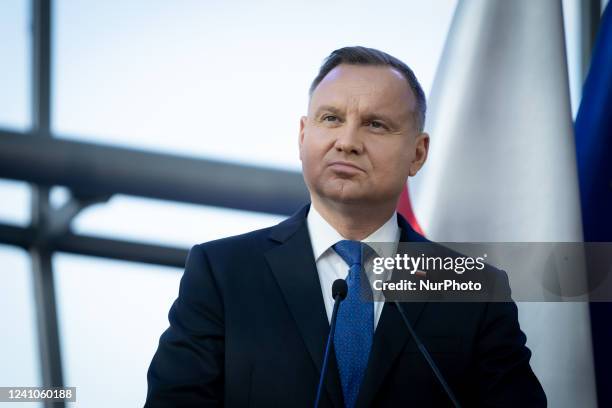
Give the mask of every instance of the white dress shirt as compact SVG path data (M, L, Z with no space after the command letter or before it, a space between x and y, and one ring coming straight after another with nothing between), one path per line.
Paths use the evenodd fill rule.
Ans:
M339 241L347 239L340 235L320 214L312 203L307 218L307 224L311 242L328 319L330 322L333 309L334 301L331 290L333 282L337 279L347 279L349 267L332 247ZM394 243L396 247L400 237L400 230L397 221L397 215L395 211L390 219L369 236L362 240L362 242L383 242ZM376 328L384 305L382 301L374 301L374 327ZM378 249L374 248L381 257Z

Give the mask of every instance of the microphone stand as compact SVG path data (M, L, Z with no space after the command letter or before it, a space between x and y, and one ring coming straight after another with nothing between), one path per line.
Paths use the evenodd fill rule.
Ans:
M334 303L330 326L330 330L326 346L321 372L319 383L318 385L316 398L314 407L318 408L322 392L325 376L327 369L330 351L334 336L338 309L341 302L346 297L348 289L345 279L337 279L332 286L332 291L334 299Z
M458 401L433 360L431 356L424 345L420 340L399 304L397 300L394 303L398 310L404 322L421 353L427 362L444 389L449 398L453 404L456 408L460 408L460 405Z

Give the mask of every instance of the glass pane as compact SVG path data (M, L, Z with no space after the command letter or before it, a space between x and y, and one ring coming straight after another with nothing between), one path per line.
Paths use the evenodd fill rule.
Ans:
M0 179L0 223L5 223L24 226L29 224L31 219L30 212L30 188L28 184L11 180Z
M59 0L55 4L54 47L56 51L53 74L54 104L54 130L62 136L130 146L287 168L299 168L297 141L300 117L307 109L307 90L324 57L338 47L357 44L379 48L397 56L413 67L425 90L430 88L457 0L420 1L392 0L362 1L357 7L352 0L290 3L280 0L261 2L235 1L231 2L188 0L179 3L157 0L79 2ZM385 10L384 15L374 17L372 9Z
M78 406L94 408L121 407L135 407L144 405L147 387L146 378L147 369L157 347L160 335L169 325L167 315L171 305L177 295L181 273L180 269L161 267L64 254L56 254L54 260L63 360L66 384L77 387Z
M0 311L0 362L0 386L41 386L42 382L40 372L33 291L29 258L23 250L11 246L0 245L0 297L2 304ZM19 403L19 407L43 407L38 403Z
M190 247L195 244L274 225L286 218L281 216L195 205L117 195L107 203L96 205L84 210L74 221L72 230L78 233L176 246Z
M17 130L24 130L30 127L30 90L29 86L30 66L29 6L29 0L2 0L0 4L0 52L1 59L0 68L0 128L11 128Z

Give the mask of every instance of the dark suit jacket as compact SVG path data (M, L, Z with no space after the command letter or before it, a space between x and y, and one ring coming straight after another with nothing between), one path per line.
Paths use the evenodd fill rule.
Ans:
M177 298L169 312L170 327L163 333L149 369L146 407L204 407L208 406L255 407L313 407L329 326L306 222L308 205L287 220L273 227L193 246L189 254ZM407 302L401 305L463 406L528 407L546 407L546 397L529 364L530 352L525 346L526 337L519 328L516 305L512 302L479 303ZM370 358L357 403L358 407L427 407L450 406L449 400L407 331L395 306L386 302L375 332ZM343 399L335 357L331 359L321 406L343 407ZM425 241L399 216L402 242Z

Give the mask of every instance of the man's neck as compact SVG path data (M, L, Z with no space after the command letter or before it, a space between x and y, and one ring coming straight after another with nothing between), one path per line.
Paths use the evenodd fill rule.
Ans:
M341 235L347 239L360 241L367 237L380 228L391 217L397 206L388 203L380 205L365 208L362 206L319 201L315 197L311 197L312 204L323 218Z

